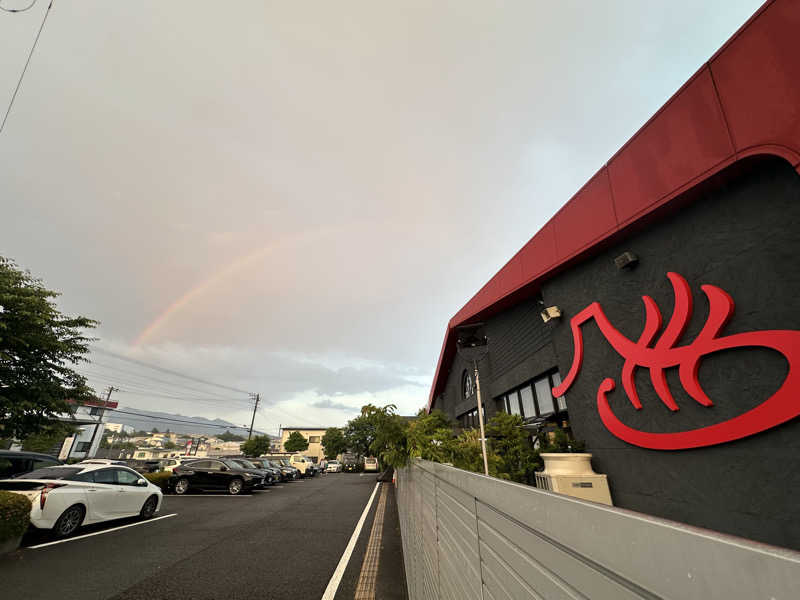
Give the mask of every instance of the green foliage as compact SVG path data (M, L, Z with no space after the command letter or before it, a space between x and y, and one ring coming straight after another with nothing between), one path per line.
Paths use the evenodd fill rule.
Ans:
M177 448L177 446L174 442L170 441L166 441L163 445L163 449L168 450L173 450Z
M27 451L44 453L48 453L57 445L61 445L66 437L73 435L78 428L69 424L58 421L54 421L44 425L38 433L29 436L24 439L22 443L22 449Z
M150 434L146 431L142 430L138 430L133 433L132 437L149 437Z
M5 491L0 491L0 542L4 542L21 536L27 529L29 525L31 508L31 501L23 495Z
M288 437L288 438L284 444L284 449L288 452L296 452L305 451L308 447L308 440L303 435L296 431L293 431Z
M360 415L347 423L344 433L347 448L362 456L376 456L383 464L398 467L407 464L409 457L407 443L407 422L396 414L396 405L387 405L380 408L370 404L362 407Z
M549 432L541 432L537 437L539 444L539 453L580 453L585 451L585 442L576 440L569 437L565 431L561 429L556 429L555 431Z
M454 445L455 435L452 424L444 413L440 410L435 410L428 414L422 409L418 414L417 418L408 425L408 440L407 445L410 458L420 458L437 462L444 462L453 463L455 447Z
M235 434L231 433L230 431L226 430L225 432L217 437L223 441L227 442L234 441L245 441L246 439L245 437Z
M150 433L153 434L160 433L158 429L155 427L153 427Z
M165 493L167 492L167 483L169 479L172 475L172 473L168 471L158 471L158 472L142 474L142 478L143 477L152 483L156 485Z
M242 452L247 456L257 457L269 453L271 438L265 434L261 436L256 436L245 442L241 445Z
M68 399L79 401L95 400L95 393L87 386L85 378L70 367L84 360L91 338L83 336L83 330L94 328L99 323L84 317L67 317L58 310L54 300L59 294L48 289L28 272L22 271L9 259L0 256L0 376L0 437L22 439L41 432L57 415L72 412Z
M328 428L322 438L321 443L324 449L326 459L334 459L340 454L347 450L347 442L341 428Z
M500 412L487 422L485 429L487 437L490 441L493 452L498 456L498 471L508 476L510 480L521 483L533 484L535 480L534 471L542 467L542 463L531 441L529 433L521 427L523 422L521 416Z

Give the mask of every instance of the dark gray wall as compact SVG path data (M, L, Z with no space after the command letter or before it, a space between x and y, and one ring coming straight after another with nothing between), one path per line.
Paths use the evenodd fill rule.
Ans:
M542 288L544 303L561 307L563 319L544 326L531 300L488 320L486 327L491 349L482 383L494 396L556 366L564 376L571 365L573 348L569 319L595 300L600 303L613 325L630 339L638 339L645 321L641 295L650 294L660 307L666 325L672 312L673 294L665 273L675 270L686 278L693 293L694 315L679 345L693 341L707 317L707 301L699 286L713 283L728 292L736 303L735 313L721 335L758 330L779 329L800 330L800 269L796 268L800 247L800 176L786 163L776 159L757 159L721 176L683 209L548 281ZM657 432L688 430L729 419L765 401L782 383L789 367L780 354L766 349L748 348L709 355L701 362L699 376L702 387L715 403L713 409L700 406L683 391L675 369L666 374L680 411L671 413L656 396L646 369L638 369L636 383L644 408L636 412L622 391L620 377L623 360L608 344L593 321L583 325L585 356L581 372L567 395L570 421L575 436L586 441L597 471L608 474L615 505L800 550L800 520L795 512L800 486L800 419L748 438L708 448L676 451L652 451L629 445L610 434L599 419L596 407L597 387L606 376L615 379L618 388L609 395L613 410L624 423L641 430ZM627 249L638 255L641 261L633 270L617 270L613 259ZM451 393L460 386L460 369L454 387L452 373L440 407L452 411Z

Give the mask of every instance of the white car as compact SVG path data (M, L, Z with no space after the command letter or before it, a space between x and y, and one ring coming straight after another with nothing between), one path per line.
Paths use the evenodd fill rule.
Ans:
M373 457L368 457L364 459L364 472L378 472L379 468L377 459Z
M0 480L0 489L21 494L29 498L32 504L30 521L33 526L42 529L51 529L56 537L66 537L75 532L80 526L133 516L151 518L161 507L162 495L161 489L143 478L140 474L125 466L90 463L44 467L11 479Z
M327 472L342 472L342 465L336 460L332 460L328 462L326 469Z
M172 472L174 468L182 465L188 462L199 460L198 456L180 456L168 459L164 459L162 470Z

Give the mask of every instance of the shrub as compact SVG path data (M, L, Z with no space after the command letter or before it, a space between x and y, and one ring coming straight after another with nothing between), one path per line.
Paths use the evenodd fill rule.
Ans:
M19 537L27 530L30 521L31 501L26 497L16 493L0 491L0 543Z
M152 483L158 486L163 492L167 493L167 483L169 479L172 475L172 473L168 471L157 471L159 472L149 473L143 474L142 476Z

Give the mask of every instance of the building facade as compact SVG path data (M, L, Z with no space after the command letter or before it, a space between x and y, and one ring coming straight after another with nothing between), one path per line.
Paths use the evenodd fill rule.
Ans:
M800 38L791 32L800 24L800 4L786 0L769 1L450 321L428 407L442 410L465 426L473 426L477 417L472 358L462 349L468 336L488 342L477 360L487 417L500 410L520 413L530 422L566 427L592 451L595 470L608 475L614 503L618 506L785 547L800 548L800 523L793 514L800 487L800 364L800 271L795 267L800 245L800 118Z
M283 453L286 452L284 445L289 436L294 432L299 432L309 443L307 451L300 452L317 464L321 461L325 459L324 449L321 443L322 438L325 434L326 428L306 428L284 427L281 432L279 452Z

